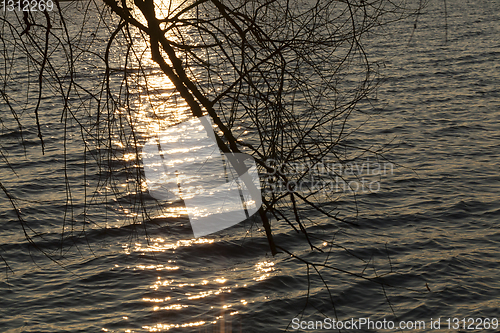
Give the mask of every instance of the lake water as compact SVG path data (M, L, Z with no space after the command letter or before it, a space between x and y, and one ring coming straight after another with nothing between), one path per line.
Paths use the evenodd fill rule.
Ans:
M328 291L311 267L285 254L271 255L265 237L247 222L207 237L192 240L186 217L179 217L180 206L172 205L163 216L145 224L133 224L141 218L127 213L126 205L134 200L134 195L126 195L118 202L107 192L109 184L103 178L99 193L88 205L110 202L91 217L83 235L81 225L67 224L61 238L62 219L72 213L65 208L69 199L82 208L82 179L99 182L101 171L90 168L87 175L81 174L82 155L70 152L78 137L68 144L68 180L73 186L70 198L66 195L61 154L64 127L59 121L61 115L50 115L51 99L44 100L46 154L42 156L35 126L26 126L24 148L15 125L5 123L0 133L0 142L17 175L2 161L0 175L2 182L16 197L27 226L41 234L33 238L39 249L26 242L22 228L5 195L0 198L0 253L14 272L5 268L0 281L0 332L263 332L294 331L294 317L306 320L369 318L374 321L425 321L427 327L419 331L431 332L430 321L441 318L441 330L447 331L447 318L499 318L500 296L500 101L500 3L492 0L448 1L446 21L442 1L431 1L418 19L416 31L413 19L386 26L384 35L373 35L367 42L367 53L380 62L380 70L384 77L374 102L376 112L351 140L364 144L386 145L385 157L394 164L379 177L380 191L357 197L357 226L340 226L323 218L322 224L311 228L312 234L333 238L335 246L330 252L328 264L340 270L322 268L323 277L328 283ZM290 229L274 223L277 243L310 260L320 260L326 256L310 252ZM343 217L354 219L355 213L352 196L346 195L338 204ZM358 276L383 276L386 287ZM39 250L56 259L61 259L62 267L45 257ZM94 72L81 72L92 83ZM375 328L359 331L376 332L384 330ZM124 178L122 186L127 189L129 180ZM105 226L93 220L103 218ZM9 111L3 103L1 113Z

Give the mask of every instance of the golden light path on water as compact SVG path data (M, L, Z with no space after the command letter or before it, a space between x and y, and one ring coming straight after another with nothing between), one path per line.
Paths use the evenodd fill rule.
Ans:
M188 268L182 267L182 263L177 264L175 260L169 260L165 263L151 264L138 264L134 267L127 267L135 271L155 271L160 274L146 288L151 291L141 299L149 306L151 311L160 313L162 318L170 318L170 313L187 310L191 307L198 308L208 307L214 314L212 318L202 320L198 319L181 323L165 321L142 326L142 328L151 332L159 332L177 328L186 328L207 325L214 325L222 332L231 327L231 318L245 309L249 302L245 298L232 297L231 294L234 289L251 288L252 285L244 284L232 283L226 279L223 272L218 273L219 277L213 278L214 272L208 271L212 278L208 279L202 277L198 274L191 278L175 272ZM136 243L131 246L123 246L127 255L133 252L141 254L154 253L169 253L174 254L176 249L206 244L214 244L216 240L208 238L186 239L172 242L160 237L151 239L149 244ZM253 276L246 276L246 280L251 284L251 281L259 282L268 279L275 270L275 263L269 260L253 264ZM220 303L214 302L214 299L220 300ZM200 267L198 272L206 267ZM210 317L204 314L205 318Z
M127 63L127 84L133 98L127 108L123 107L116 110L117 115L126 116L139 138L137 145L138 150L126 146L121 137L116 137L112 142L118 149L123 151L121 158L123 162L131 164L135 167L142 168L142 149L145 143L152 138L158 140L161 132L167 128L186 121L193 117L188 105L182 98L169 78L162 72L157 63L152 60L148 37L137 30L131 30L133 45L133 49ZM167 1L155 0L157 16L161 18L173 15L191 3L191 1ZM186 207L170 206L164 206L161 214L153 217L160 218L176 218L187 215ZM126 190L128 195L136 195L138 190L135 185L136 179L132 178L119 185ZM148 25L139 9L131 3L130 8L134 8L133 14L141 23ZM122 212L129 218L137 218L138 214L123 208ZM142 193L147 193L147 183L143 180L140 185ZM172 33L167 38L178 41L180 40Z
M180 96L171 80L161 71L158 65L152 59L151 50L149 46L149 38L136 29L133 36L134 48L134 55L130 67L139 74L133 78L136 85L135 89L138 95L133 105L134 109L132 115L135 119L131 119L139 132L145 133L148 137L156 137L161 130L189 119L191 116L189 108L187 104ZM192 1L167 1L155 0L155 4L156 16L160 19L170 16L178 12L180 8L186 7ZM132 5L134 17L138 19L142 24L147 25L147 22L138 8ZM168 33L166 37L170 40L180 42L178 38L172 33Z
M201 330L204 325L213 328L220 332L230 332L232 317L244 311L245 307L251 302L244 298L237 299L231 298L231 292L236 288L251 288L248 284L260 282L270 278L275 270L275 263L269 260L259 262L250 267L251 275L245 274L244 279L247 283L240 284L228 281L222 272L218 273L206 271L210 278L199 276L205 267L199 267L193 277L177 273L189 268L184 267L182 262L177 263L175 259L168 259L161 263L140 263L126 268L135 271L158 272L159 276L148 285L144 286L145 292L141 300L149 307L151 312L161 314L161 318L170 318L169 314L177 312L188 311L192 308L207 310L204 315L193 316L193 320L185 320L189 314L167 320L159 320L148 325L142 325L142 329L152 332L167 331L180 328ZM132 77L131 86L136 86L136 100L132 103L133 111L129 114L136 130L146 140L159 137L159 133L166 128L184 122L192 117L188 105L179 95L171 81L152 60L147 38L135 32L134 46L135 54L140 55L130 66L139 74L142 70L146 75L141 74ZM174 258L176 250L180 248L214 244L216 240L211 238L185 239L174 240L159 237L150 239L145 243L123 244L123 251L127 254L139 254L139 258L148 254L164 254L168 257ZM184 206L165 204L160 214L153 218L175 219L187 216L187 210ZM174 12L181 6L187 6L191 2L177 1L166 2L156 1L157 10L165 17ZM126 162L133 162L138 159L135 152L125 152L121 159ZM136 17L146 23L141 14L136 12ZM119 140L114 143L123 149L123 143ZM141 184L145 192L147 188L146 184ZM135 213L123 211L130 216ZM125 109L117 112L126 113ZM124 319L129 320L129 316L125 316ZM175 39L174 36L166 37Z

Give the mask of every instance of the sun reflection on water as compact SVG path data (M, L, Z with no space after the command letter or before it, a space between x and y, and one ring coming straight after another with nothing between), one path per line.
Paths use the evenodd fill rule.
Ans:
M140 327L144 330L151 332L163 332L172 330L191 331L196 330L215 332L231 332L237 327L240 332L237 317L247 311L247 306L255 301L237 295L237 293L247 290L248 286L244 281L259 281L270 276L274 270L274 262L266 260L248 266L247 271L241 273L243 281L237 281L230 279L222 272L214 272L208 267L193 268L175 264L178 258L169 256L180 249L215 244L215 239L202 238L198 239L186 239L173 242L166 237L152 237L149 244L137 242L128 247L131 253L139 255L137 258L147 258L140 255L147 253L155 253L168 256L172 259L163 260L163 263L141 262L127 269L157 272L151 284L143 286L148 290L143 295L141 300L150 314L155 314L155 318L142 323ZM203 305L207 310L196 315L196 309ZM199 248L191 250L201 255L203 251L199 252ZM202 273L207 269L207 274Z
M260 262L255 265L255 269L260 275L257 277L252 278L256 281L262 281L270 277L272 272L275 270L274 266L274 262L268 261L262 261L264 262Z
M150 237L148 243L137 242L128 247L131 252L141 261L128 268L133 271L143 271L153 275L151 282L144 285L144 292L140 298L148 313L153 316L140 324L143 330L151 332L180 331L190 332L194 331L227 332L240 331L240 322L238 318L248 312L248 307L256 301L249 293L263 281L269 279L277 274L277 262L268 258L238 267L239 274L229 273L225 271L214 271L211 264L204 265L204 255L208 254L207 249L216 249L216 239L211 238L185 239L173 241L166 236ZM198 263L200 267L194 267L183 265L182 255L185 251L202 259ZM217 259L207 257L207 263ZM201 313L197 310L201 308L205 308ZM224 260L225 256L220 256L220 260Z
M168 243L165 239L161 238L154 238L150 240L150 244L135 243L134 251L146 253L147 252L164 252L176 249L180 247L187 247L199 244L211 244L216 241L213 239L203 238L184 240L179 240L174 243ZM164 265L153 265L146 268L151 269L155 269L160 270L164 268L158 269Z
M193 322L181 324L157 324L153 326L143 326L142 328L147 330L150 332L156 332L169 330L173 328L179 328L196 327L205 324L205 322L203 321L199 321L197 322Z
M198 267L184 267L178 259L176 250L187 250L203 258L206 245L215 244L215 239L206 238L173 240L166 237L152 237L146 242L137 241L131 244L123 245L123 251L128 255L137 255L138 262L126 268L146 275L155 274L153 281L144 284L144 292L139 299L150 314L155 315L140 324L141 329L151 332L159 332L184 328L187 331L201 330L200 326L209 325L223 332L231 332L231 320L244 311L247 305L253 301L235 295L235 291L247 290L247 284L230 280L220 272L214 272L202 264ZM130 85L135 91L128 109L122 108L116 111L126 116L140 137L137 147L141 149L148 140L156 138L167 128L186 121L192 117L189 107L176 90L174 85L152 60L148 41L137 35L135 41L135 53L140 56L129 64ZM260 281L268 278L274 269L274 262L264 261L248 267L250 274L241 278L250 281ZM163 205L160 212L153 218L164 219L175 219L187 216L188 212L184 205ZM122 162L140 167L142 156L135 151L129 151L121 139L116 139L114 143L119 151L123 151ZM163 2L155 0L156 7L165 17L169 15L168 11L190 3L182 1ZM147 182L141 182L135 190L127 183L121 185L129 190L128 194L134 195L140 191L147 193ZM202 314L192 314L193 309L198 309L202 303L208 309ZM166 146L165 155L172 155L179 152ZM174 41L176 36L166 36ZM176 317L170 317L171 313L176 313ZM131 178L131 183L139 180ZM179 161L169 160L171 164ZM187 33L184 38L190 38ZM204 270L209 271L203 275ZM139 19L145 19L139 15Z
M129 59L126 66L128 88L132 92L130 101L126 107L117 108L116 113L126 116L134 128L136 133L140 133L143 142L158 136L161 131L171 126L185 121L193 116L188 105L176 89L174 84L153 60L148 38L144 38L140 31L131 31L133 42L134 56ZM169 1L155 0L155 9L157 17L168 17L174 15L182 8L188 5L189 1ZM148 25L140 10L131 2L132 14L140 23ZM124 152L123 161L132 161L138 158L136 153ZM166 35L167 40L178 41L178 32L171 30ZM126 148L121 139L117 139L115 145L119 148ZM189 33L185 33L185 38L189 38Z

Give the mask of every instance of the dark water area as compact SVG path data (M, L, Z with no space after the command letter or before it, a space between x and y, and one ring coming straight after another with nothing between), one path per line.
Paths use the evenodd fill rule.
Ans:
M30 217L29 224L43 235L35 239L38 249L28 243L7 198L0 197L0 253L13 269L0 276L0 332L267 332L296 331L292 320L321 321L325 318L406 321L425 321L426 327L414 331L431 332L430 321L441 318L441 331L470 331L462 326L448 328L447 318L500 319L500 226L500 61L500 2L485 0L448 2L446 22L443 1L430 1L419 17L414 31L414 18L385 27L383 33L366 36L367 54L379 63L382 79L374 104L376 112L351 140L359 143L386 147L384 155L393 167L379 175L380 190L375 193L356 195L356 208L349 192L339 202L339 210L358 226L340 225L311 212L310 218L320 224L309 228L325 253L314 253L297 240L297 235L284 224L274 223L276 242L311 261L328 260L329 265L338 269L319 268L323 282L313 268L283 253L272 257L264 234L250 220L205 238L193 239L185 217L155 218L144 224L128 224L116 217L125 212L120 208L100 211L109 219L105 227L88 226L83 236L81 226L67 226L64 250L54 250L60 242L61 216L66 208L64 176L54 170L61 170L61 144L63 127L58 116L47 118L46 126L52 134L46 138L47 154L35 160L28 157L40 150L35 126L25 128L24 147L20 143L20 134L14 129L0 130L0 144L10 152L9 157L17 176L3 163L0 169L1 180L23 203L23 214ZM98 177L97 173L81 174L82 155L70 153L76 139L68 144L69 183L80 184L82 177ZM72 193L76 206L84 204L75 198L84 195L82 187L75 186ZM39 250L54 258L65 257L63 267L48 259ZM363 276L383 276L385 287ZM323 244L320 238L334 239L335 248ZM381 332L386 330L365 328L360 332ZM175 216L176 205L169 210ZM492 326L487 331L500 331Z

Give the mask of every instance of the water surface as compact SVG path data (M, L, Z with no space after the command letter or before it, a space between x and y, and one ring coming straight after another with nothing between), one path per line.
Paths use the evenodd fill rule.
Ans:
M324 219L310 232L336 242L327 260L330 265L359 274L383 274L390 288L335 270L321 269L330 289L326 289L316 273L302 263L282 253L271 257L264 235L250 221L208 237L193 239L187 219L178 214L182 208L173 204L161 218L156 218L145 224L130 224L136 217L116 218L127 214L124 207L116 206L116 211L101 211L91 218L107 217L107 228L95 227L90 223L83 238L80 225L66 231L64 252L54 250L60 241L61 216L65 213L67 198L62 175L61 144L63 128L58 115L50 115L50 102L44 105L47 149L42 158L34 126L24 129L24 148L14 127L2 128L0 139L18 176L5 165L0 169L2 181L19 198L29 225L46 236L37 245L53 257L64 257L64 268L49 260L25 240L20 224L5 197L0 200L1 253L15 273L6 270L0 283L1 305L0 327L3 332L134 332L157 331L188 332L270 332L292 330L291 320L299 315L304 320L322 320L325 316L343 319L369 317L373 320L429 320L433 318L498 317L499 297L500 193L500 89L500 48L499 3L494 1L475 0L447 4L447 32L442 1L432 1L416 22L417 30L413 30L414 20L404 21L387 28L384 35L373 35L368 41L367 53L380 62L383 78L375 103L376 111L353 139L360 143L387 146L386 157L396 166L380 178L380 192L357 195L358 227L344 226ZM284 225L274 222L277 242L310 260L324 258L297 243L297 235ZM70 145L78 143L77 137L69 146L70 182L74 182L72 197L81 197L81 154L72 154ZM339 203L339 209L345 217L356 218L352 195L346 195ZM98 171L84 176L97 180ZM91 82L94 73L82 72ZM101 195L106 199L106 187L103 183ZM321 219L312 212L310 219Z

